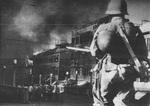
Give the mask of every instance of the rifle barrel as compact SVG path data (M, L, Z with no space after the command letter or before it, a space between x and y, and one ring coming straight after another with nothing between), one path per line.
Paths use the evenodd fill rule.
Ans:
M90 52L90 50L88 49L82 48L70 47L65 47L68 49L78 51L86 52Z

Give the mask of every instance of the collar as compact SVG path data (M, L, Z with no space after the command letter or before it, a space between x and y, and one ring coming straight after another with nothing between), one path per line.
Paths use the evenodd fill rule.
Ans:
M111 20L111 22L124 22L124 19L121 17L113 17Z

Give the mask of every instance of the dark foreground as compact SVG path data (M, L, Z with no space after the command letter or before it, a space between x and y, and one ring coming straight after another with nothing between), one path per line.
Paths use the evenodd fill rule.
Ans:
M23 103L5 103L7 102L0 103L0 106L92 106L92 100L87 96L80 95L68 94L63 94L63 95L58 97L54 97L45 101L35 101L37 102L32 101L34 102L30 101L30 102L25 104Z
M49 102L41 102L39 103L33 103L27 104L13 103L1 103L0 106L92 106L92 104L90 103L63 103Z
M39 103L25 104L16 104L18 103L12 104L6 103L4 104L0 104L0 106L93 106L91 104L85 103L77 103L79 104L71 103L62 103L64 104L56 103Z

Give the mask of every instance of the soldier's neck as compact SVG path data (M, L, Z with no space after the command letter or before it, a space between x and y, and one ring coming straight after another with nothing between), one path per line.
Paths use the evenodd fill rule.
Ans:
M116 17L112 17L111 22L123 22L124 20L124 18L119 16L114 16Z

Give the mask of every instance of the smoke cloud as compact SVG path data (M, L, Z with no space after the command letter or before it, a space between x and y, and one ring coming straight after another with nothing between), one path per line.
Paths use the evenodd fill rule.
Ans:
M149 5L150 7L150 1L148 0L127 0L128 4L128 8L129 14L131 21L133 21L135 23L141 24L141 21L144 20L150 20L150 16L149 12L150 10Z
M55 48L55 44L58 43L70 43L71 41L71 31L76 28L82 25L85 25L93 21L98 19L103 16L107 6L107 4L109 0L3 0L1 3L2 10L1 15L1 34L1 38L12 38L18 40L22 39L21 40L30 42L28 45L33 49L29 50L35 53L36 53L40 51L46 51L46 50ZM149 4L150 4L149 0L127 0L130 19L134 22L138 22L143 19L150 19L150 16L145 10L149 9ZM26 48L28 47L24 47L20 46L20 48ZM8 51L9 49L9 44L8 46Z
M7 25L7 27L3 27L3 36L8 36L15 39L27 40L32 43L30 44L33 52L43 51L54 48L56 43L70 43L71 41L71 31L75 28L84 24L84 25L93 21L101 17L103 14L105 10L106 6L108 0L56 0L6 0L3 2L3 11L2 15L5 16L2 21L6 21ZM6 14L10 17L6 19L5 13Z
M13 21L14 21L15 28L13 29L20 33L20 37L21 36L26 39L34 41L35 41L39 40L37 38L37 32L35 31L37 27L41 24L43 24L43 17L42 17L38 14L37 13L34 8L30 7L32 6L24 5L20 11L14 19Z

